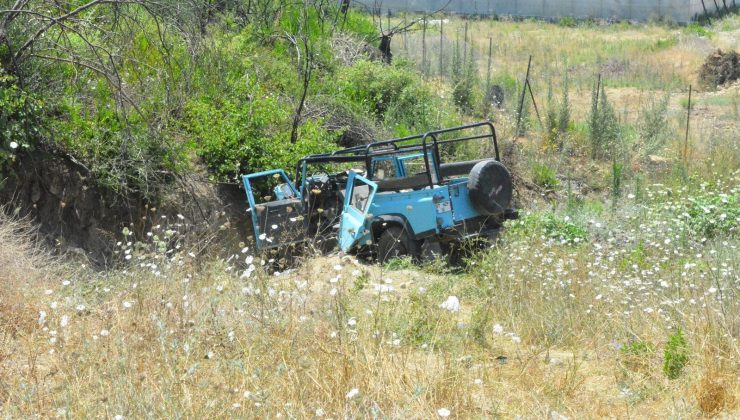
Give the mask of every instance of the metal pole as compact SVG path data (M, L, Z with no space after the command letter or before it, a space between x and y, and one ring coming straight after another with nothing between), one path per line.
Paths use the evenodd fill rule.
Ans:
M531 86L531 84L528 79L526 82L526 86L529 88L530 96L532 100L538 120L542 130L545 131L545 129L541 119L535 99L533 93Z
M707 10L705 5L704 0L701 0L702 7L706 18L708 23L711 24L711 20L709 16L709 14Z
M522 92L521 95L517 115L517 119L515 135L518 136L520 129L521 120L522 118L523 106L525 98L531 66L532 56L530 55Z
M688 172L688 146L689 132L690 122L691 108L692 88L692 84L689 87L689 93L687 111L687 117L686 128L684 148L684 164Z

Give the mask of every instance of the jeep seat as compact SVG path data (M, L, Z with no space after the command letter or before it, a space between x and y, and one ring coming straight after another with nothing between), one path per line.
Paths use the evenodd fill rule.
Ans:
M459 162L445 163L440 166L440 171L442 178L446 178L456 176L467 176L475 165L482 161L490 159L480 159L478 160L465 161Z
M429 186L429 180L426 172L417 174L400 178L393 178L373 181L378 184L378 192L395 191L410 189L420 189Z

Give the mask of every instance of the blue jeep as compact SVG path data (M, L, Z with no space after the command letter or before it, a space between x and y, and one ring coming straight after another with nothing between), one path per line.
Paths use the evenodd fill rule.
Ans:
M381 263L395 257L410 256L415 259L444 253L449 246L467 238L493 238L500 230L504 220L516 218L517 214L511 207L513 186L510 173L501 162L494 126L489 121L475 124L434 131L419 135L382 141L329 153L305 157L298 163L294 183L283 170L271 170L243 176L257 249L263 250L311 241L327 251L337 245L344 253L356 250L373 253ZM471 150L466 144L474 141L483 142L483 146L473 150L477 153L487 152L495 156L471 160L457 160L453 158Z

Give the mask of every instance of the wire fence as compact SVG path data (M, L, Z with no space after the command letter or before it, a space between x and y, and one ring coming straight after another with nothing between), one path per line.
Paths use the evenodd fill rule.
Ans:
M688 23L705 14L721 14L737 7L736 0L450 0L380 0L373 2L365 1L366 5L378 7L385 15L389 10L393 13L402 12L433 12L444 8L445 12L473 15L529 17L548 19L559 19L564 17L643 21L654 19L671 20L678 23Z

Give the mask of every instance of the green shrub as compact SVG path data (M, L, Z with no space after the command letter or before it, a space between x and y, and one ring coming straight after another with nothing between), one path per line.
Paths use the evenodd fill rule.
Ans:
M655 153L662 149L666 142L671 137L672 133L668 124L668 114L669 96L665 95L661 99L654 101L645 109L640 113L638 125L638 141L637 145L641 154L645 156Z
M463 60L465 54L461 51L460 47L457 43L453 49L451 68L451 82L453 89L452 95L454 103L463 110L469 112L477 108L482 99L481 90L481 84L477 66L472 56L473 52L472 49L465 60Z
M689 353L688 344L684 336L681 328L679 328L670 336L664 351L664 356L663 373L670 379L675 379L679 377L689 360Z
M487 342L487 338L491 331L492 317L491 302L485 302L476 307L471 315L470 322L470 333L474 341L481 346L486 346Z
M559 26L572 28L577 26L577 22L576 21L573 17L569 16L564 16L559 19L558 24Z
M437 125L437 118L447 119L453 117L453 112L447 109L443 103L415 72L410 64L402 60L397 60L391 65L363 60L344 70L340 77L339 88L340 93L346 100L356 103L366 112L385 124L399 131L422 132Z
M684 29L684 33L691 34L708 38L710 38L715 35L713 32L707 29L699 23L694 22L687 25Z
M694 232L705 237L710 238L722 235L727 236L738 234L738 229L740 218L740 204L736 195L716 194L718 195L706 195L702 194L688 198L687 206L688 224Z
M549 189L553 189L559 186L559 181L554 170L545 164L539 163L534 163L532 169L533 167L533 182L537 185L544 188Z
M621 196L622 176L624 168L623 164L613 160L611 173L612 177L612 196L615 198Z
M591 147L592 158L602 158L609 157L616 158L619 151L619 143L621 139L621 129L616 115L612 107L607 98L605 89L602 82L600 89L595 86L592 92L592 103L589 121L589 132Z
M41 138L42 117L44 110L42 101L19 88L15 78L3 73L2 67L0 67L0 170L9 161L13 159L17 152L25 150L31 150Z
M552 239L555 239L568 244L577 244L585 242L589 236L589 232L583 227L573 222L569 216L561 217L553 213L536 213L526 215L517 220L508 223L509 229L505 234L524 237L541 236Z
M238 99L225 99L221 101L191 101L186 108L185 128L191 134L195 150L219 178L233 180L241 174L276 168L292 170L298 159L306 155L330 151L336 147L327 132L321 125L321 120L308 120L300 128L298 142L294 145L288 145L290 137L290 122L293 111L291 107L272 95L255 94L252 101L243 102Z
M136 191L147 197L151 197L157 194L157 190L168 173L179 172L187 166L187 159L185 145L176 141L169 131L151 129L131 115L127 122L116 110L110 97L103 100L102 96L95 111L90 111L87 105L76 102L73 96L56 106L57 119L48 122L56 145L74 156L88 167L99 185L114 192L121 193Z

